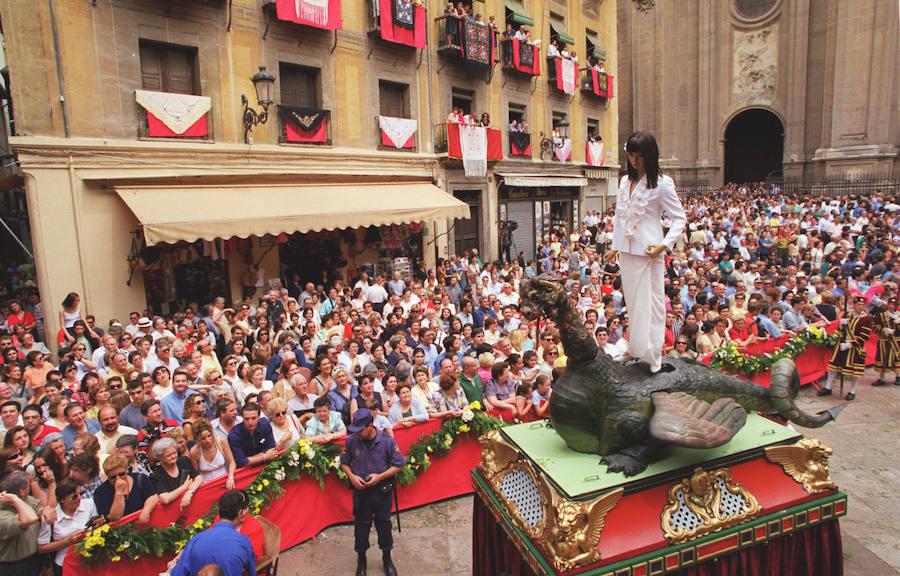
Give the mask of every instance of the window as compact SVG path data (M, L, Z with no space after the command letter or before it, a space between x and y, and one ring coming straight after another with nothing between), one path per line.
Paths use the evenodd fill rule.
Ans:
M595 136L600 136L599 121L596 119L588 118L587 123L587 129L586 137L589 141Z
M143 89L147 90L174 93L200 95L197 68L197 48L187 47L140 40L140 59L142 82Z
M461 108L464 113L474 113L475 103L475 95L474 91L456 88L452 88L452 108Z
M409 94L408 85L379 80L380 115L388 117L403 118L410 118Z
M563 125L568 126L567 114L565 112L553 111L552 114L552 126L555 128Z
M597 63L606 61L606 50L601 47L598 34L592 30L586 28L586 52L589 63L592 60Z
M320 74L319 69L282 63L279 67L279 75L281 95L281 105L318 109L321 107L319 86Z
M559 47L561 49L566 45L574 45L575 41L573 37L569 35L566 28L564 17L551 11L550 13L550 36L551 40L556 40Z
M508 121L510 124L514 121L521 122L525 120L526 106L512 103L510 103L508 109Z

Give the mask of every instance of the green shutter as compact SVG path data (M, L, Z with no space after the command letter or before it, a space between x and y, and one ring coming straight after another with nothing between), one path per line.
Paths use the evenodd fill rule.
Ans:
M551 17L551 28L552 34L555 34L559 42L561 42L574 47L575 41L574 37L569 35L562 20Z
M605 62L607 53L606 49L598 48L600 47L595 47L593 51L593 55L596 60Z
M528 16L520 0L506 0L505 4L506 10L511 14L508 14L507 21L521 25L534 26L534 19Z

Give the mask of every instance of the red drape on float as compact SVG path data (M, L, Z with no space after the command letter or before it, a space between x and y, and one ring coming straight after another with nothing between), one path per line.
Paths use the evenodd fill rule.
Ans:
M192 125L184 132L180 134L174 132L160 120L150 112L147 112L148 134L149 137L179 138L196 137L204 137L208 135L207 115L205 115Z
M352 522L352 494L346 483L332 475L326 478L324 491L314 479L306 478L283 484L284 494L263 511L262 516L277 524L282 532L282 550L286 550L315 536L329 526ZM480 446L475 438L459 437L449 453L432 458L430 468L420 476L414 484L398 486L398 498L401 510L408 509L473 492L470 473L481 461ZM151 517L151 525L164 528L182 517L187 524L193 523L213 506L224 491L224 478L204 485L196 492L188 509L181 512L177 501L167 506L158 505ZM76 556L68 554L65 561L65 576L116 576L120 574L160 574L170 558L142 557L138 562L124 561L95 566L82 565ZM433 419L408 429L396 429L395 437L401 450L405 453L422 436L436 432L443 425L440 419ZM259 467L239 469L235 476L235 488L245 489L260 471ZM122 522L132 522L138 517L137 512L125 518Z
M276 17L281 20L328 30L341 29L341 9L340 0L276 0Z
M487 161L494 161L503 159L502 146L502 136L499 130L490 128L486 128L487 144ZM452 158L462 159L462 152L460 142L459 125L451 123L447 125L448 151L448 156Z
M513 65L518 71L536 76L540 75L541 71L539 53L539 46L530 45L518 39L512 39ZM533 60L531 66L522 63L520 55L523 49L531 51Z
M784 537L721 557L699 565L665 574L678 576L843 576L843 563L840 527L838 521L831 521L814 527L794 532ZM507 574L511 576L534 576L535 572L530 568L505 531L482 500L481 496L476 493L473 506L473 576L495 576L499 574Z
M379 4L380 11L379 18L380 33L383 40L418 48L425 48L427 39L425 6L415 6L414 27L410 28L399 25L394 21L392 10L394 0L377 0Z

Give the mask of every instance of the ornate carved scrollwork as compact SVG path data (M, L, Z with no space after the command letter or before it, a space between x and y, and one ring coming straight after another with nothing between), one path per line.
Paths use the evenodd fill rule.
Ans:
M773 446L765 449L767 459L782 466L786 474L802 485L805 491L811 494L835 489L837 484L830 478L828 457L833 453L830 448L815 438L803 438L794 445L784 446Z
M724 467L709 473L698 467L690 479L685 479L671 487L668 493L667 504L661 515L661 526L667 540L674 544L682 543L744 522L756 516L762 509L755 497L738 483L733 483L731 471Z
M634 0L637 8L641 13L646 13L655 6L655 0Z

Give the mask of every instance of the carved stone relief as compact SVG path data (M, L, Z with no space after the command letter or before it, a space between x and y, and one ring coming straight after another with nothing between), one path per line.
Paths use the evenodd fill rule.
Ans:
M778 43L777 25L754 31L734 31L733 90L734 99L740 103L771 103L774 98L777 84Z

